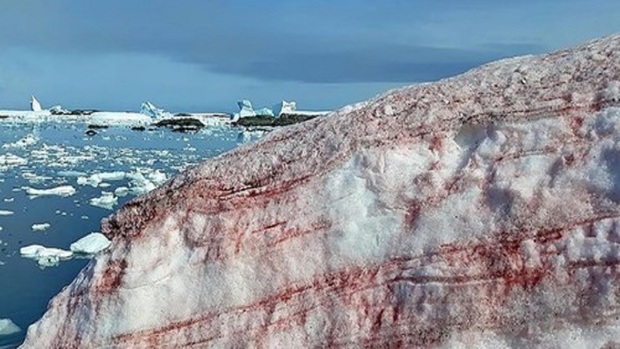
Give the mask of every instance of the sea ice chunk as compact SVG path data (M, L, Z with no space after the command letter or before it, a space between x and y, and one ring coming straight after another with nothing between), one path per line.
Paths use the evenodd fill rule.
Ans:
M35 231L44 231L50 228L51 226L51 224L47 223L42 223L38 224L33 224L32 226L32 230Z
M75 242L70 245L70 249L73 253L80 254L95 254L107 248L111 243L104 235L98 232L93 232L81 238Z
M76 192L75 188L69 185L66 185L47 189L38 189L27 187L26 190L27 195L34 197L43 196L52 196L56 195L57 196L66 197L74 195Z
M42 111L42 109L41 105L34 95L33 96L32 94L30 103L31 107L31 111L38 112Z
M23 138L15 142L11 143L7 143L2 146L2 147L6 149L11 148L22 148L35 144L38 140L38 138L32 134L28 134Z
M111 192L102 191L102 195L100 197L92 198L90 200L90 204L94 206L110 210L117 204L118 198Z
M5 318L7 319L0 319L0 337L3 336L7 336L15 334L21 332L21 330L11 319Z
M56 248L49 248L41 245L33 244L20 248L20 255L25 258L36 260L39 265L44 266L53 266L57 265L61 260L65 260L73 258L73 252L60 249Z
M13 215L14 213L13 211L7 210L0 210L0 216L6 216Z

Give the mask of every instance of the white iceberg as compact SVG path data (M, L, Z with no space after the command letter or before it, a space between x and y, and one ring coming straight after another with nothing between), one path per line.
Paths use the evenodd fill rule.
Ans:
M242 100L237 102L237 104L239 108L239 112L234 114L233 117L232 121L238 121L240 118L253 117L257 115L252 106L252 105L251 101L247 100Z
M49 223L41 223L37 224L33 224L32 226L32 230L35 231L44 231L50 228L51 226L51 224Z
M76 192L75 188L69 185L65 185L57 187L48 189L37 189L29 187L26 188L26 194L32 197L47 196L57 196L66 197L74 195Z
M110 192L103 191L101 196L100 197L92 198L90 200L90 204L94 206L106 209L112 210L112 208L116 205L118 201L118 197L114 196L114 193Z
M279 103L273 106L273 112L275 116L275 117L279 117L283 114L293 114L296 110L296 102L294 101L289 102L284 100Z
M77 180L77 185L89 185L93 187L98 187L102 182L107 181L117 181L125 179L126 173L122 171L116 171L114 172L105 172L92 174L91 176L87 177L80 176Z
M0 210L0 216L6 216L13 215L14 213L13 211L5 210Z
M122 197L126 196L130 192L129 188L125 187L126 186L122 186L117 188L114 190L114 195L118 197Z
M30 105L31 107L31 111L36 112L40 112L43 110L40 103L39 102L35 97L33 94L31 97Z
M142 102L140 113L148 116L154 119L161 119L170 117L174 116L170 113L164 110L156 107L155 105L148 101L147 101L143 103Z
M8 319L0 319L0 337L4 336L8 336L21 332L21 330L12 320L7 318Z
M60 261L65 260L71 259L73 256L73 252L64 250L57 248L49 248L41 245L33 244L20 248L20 255L25 258L36 260L39 265L44 266L53 266L57 265Z
M112 243L103 234L96 232L87 235L81 238L75 242L70 245L70 249L73 253L78 254L86 254L90 255L95 254L107 248Z

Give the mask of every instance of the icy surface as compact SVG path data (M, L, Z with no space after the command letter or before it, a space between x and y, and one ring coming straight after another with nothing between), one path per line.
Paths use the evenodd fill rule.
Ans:
M89 201L91 205L111 210L117 203L119 198L115 196L113 192L109 192L103 191L100 197L93 198Z
M75 242L70 245L70 249L73 253L80 254L95 254L100 252L108 248L111 242L106 238L103 234L95 232L87 235Z
M32 225L32 230L35 231L44 231L50 228L51 226L51 224L49 223L38 223Z
M293 114L296 110L296 102L294 101L281 101L281 102L273 106L273 110L275 117L279 117L283 114Z
M28 187L25 191L27 195L32 197L47 196L53 195L65 197L74 195L76 192L75 188L69 185L65 185L46 189L37 189Z
M0 319L0 337L3 336L8 336L17 333L21 332L21 330L17 325L13 323L11 319Z
M73 252L64 250L57 248L51 248L40 245L34 244L35 245L30 245L20 248L20 255L23 257L32 259L36 261L39 265L44 266L53 266L57 265L60 261L69 259L73 257Z
M560 347L613 348L620 342L620 321L617 316L620 290L620 147L620 36L615 36L541 57L523 57L489 64L452 79L394 90L365 103L271 133L252 145L244 146L186 171L150 193L132 201L104 222L102 232L113 241L109 249L99 255L55 298L41 320L29 328L24 347L248 347L281 348L312 347L489 347Z
M152 103L147 101L147 102L142 103L140 113L148 116L154 119L160 119L172 117L173 115L167 112L162 109L158 108L153 104Z
M31 107L31 111L38 112L42 111L42 109L41 105L34 95L32 96L31 97L31 101L30 103Z

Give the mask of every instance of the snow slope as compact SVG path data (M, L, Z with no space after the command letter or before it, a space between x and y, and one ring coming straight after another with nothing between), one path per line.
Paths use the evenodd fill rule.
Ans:
M274 131L256 143L241 147L187 171L149 194L132 201L103 223L103 232L113 240L109 249L95 258L51 303L43 318L29 328L24 348L57 347L223 347L259 347L264 348L333 347L616 347L620 341L620 271L620 34L581 46L537 57L523 57L492 63L451 79L391 91L372 100L311 121Z

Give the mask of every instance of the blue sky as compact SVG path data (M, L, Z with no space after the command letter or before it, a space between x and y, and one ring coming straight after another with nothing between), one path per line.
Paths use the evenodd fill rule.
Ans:
M0 3L0 98L0 108L27 108L29 95L35 93L45 106L60 104L69 108L98 108L116 110L137 110L141 101L148 100L171 111L233 110L237 99L250 98L257 107L272 105L282 99L295 99L301 109L330 109L368 98L384 90L417 82L436 80L498 58L533 53L541 53L619 31L620 0L523 0L519 1L485 0L290 0L286 1L266 0L106 0L7 0Z

